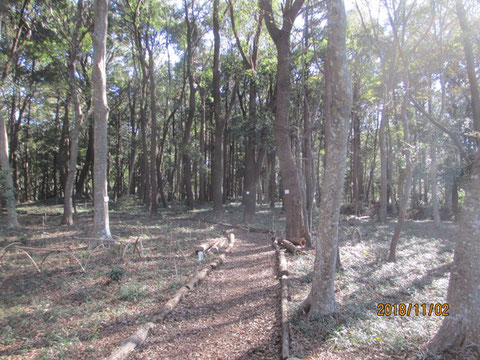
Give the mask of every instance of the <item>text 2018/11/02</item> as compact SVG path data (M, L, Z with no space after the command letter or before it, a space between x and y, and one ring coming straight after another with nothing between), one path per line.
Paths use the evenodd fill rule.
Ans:
M416 304L408 303L391 304L389 303L379 303L377 306L377 316L409 316L413 315L418 316L449 316L449 305L446 303L443 304L439 303L425 303L421 304L415 303Z

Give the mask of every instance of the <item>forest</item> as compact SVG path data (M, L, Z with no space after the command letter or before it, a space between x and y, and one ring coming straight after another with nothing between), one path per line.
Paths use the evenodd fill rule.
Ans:
M480 0L1 0L0 5L0 359L480 359Z

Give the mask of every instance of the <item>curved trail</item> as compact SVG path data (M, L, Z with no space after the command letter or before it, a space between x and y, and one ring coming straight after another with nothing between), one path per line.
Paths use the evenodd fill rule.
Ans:
M271 246L268 236L256 235L243 231L235 231L236 241L232 251L227 255L225 263L218 269L212 272L206 280L182 301L175 311L167 317L166 321L158 327L154 333L131 358L136 359L280 359L279 293L280 295L280 286L275 274L275 253Z

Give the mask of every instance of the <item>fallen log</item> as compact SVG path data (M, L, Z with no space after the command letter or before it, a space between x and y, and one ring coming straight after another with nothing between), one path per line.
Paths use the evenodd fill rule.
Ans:
M222 248L226 247L227 243L227 239L223 238L218 240L205 252L209 253L213 253L215 254L219 252Z
M303 254L304 252L301 247L294 244L288 240L284 239L283 239L279 241L280 244L291 253L294 254Z
M278 251L279 267L279 275L278 273L279 278L283 278L281 277L285 275L288 276L289 274L287 265L287 261L285 256L285 252L284 250L280 250Z
M291 242L291 243L297 246L305 247L306 245L306 239L302 237L303 238L291 238L287 240Z
M213 268L209 266L205 268L196 273L184 286L190 290L191 290L207 277L210 272Z
M195 248L195 255L199 254L197 253L200 252L204 252L204 253L213 246L215 242L211 242L211 241L209 242L205 242L201 244Z
M138 328L138 330L131 336L125 340L123 344L112 353L108 358L108 360L122 360L127 359L130 354L134 351L136 347L141 345L145 341L148 336L149 331L155 327L155 323L149 322Z
M288 266L285 255L285 250L280 249L277 243L276 252L277 256L279 265L278 269L281 287L281 327L282 358L283 359L289 359L289 345L290 341L289 334L288 304ZM276 240L274 240L273 244L275 247Z
M224 263L225 259L225 255L223 254L221 254L217 259L211 262L208 266L211 267L212 270L217 268L219 266Z
M166 318L176 307L184 296L206 278L211 271L221 265L225 260L225 254L221 254L204 268L198 272L183 286L179 289L177 291L171 299L164 304L159 314L153 318L153 322L149 322L142 326L106 359L109 360L120 360L125 359L140 345L145 341L148 335L149 331L155 327L155 322L163 322ZM226 238L218 240L217 241L218 250L225 248L225 253L231 250L235 242L235 237L233 233L229 233Z
M289 330L288 307L288 276L284 274L281 278L281 316L282 338L282 359L287 359L289 356L289 345L290 341L289 336Z

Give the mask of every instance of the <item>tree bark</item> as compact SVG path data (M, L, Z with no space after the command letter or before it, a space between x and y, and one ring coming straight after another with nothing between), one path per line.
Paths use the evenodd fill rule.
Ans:
M379 132L380 163L381 174L380 195L380 204L378 218L379 222L385 222L387 217L387 203L388 199L387 188L387 162L386 139L385 132L387 112L385 101L384 101L381 113L382 115Z
M212 171L212 182L213 210L216 216L223 214L223 190L224 154L223 144L225 125L225 119L221 116L220 79L220 70L219 66L220 54L220 37L219 30L218 5L218 0L214 0L213 11L213 23L214 45L213 70L213 100L215 124L215 138Z
M257 105L256 101L257 93L257 76L256 72L258 56L258 47L261 33L263 16L260 12L255 18L257 25L255 34L253 38L252 50L248 58L239 38L235 24L233 5L231 1L229 1L230 18L237 47L242 57L244 68L251 72L249 80L248 119L245 147L245 169L243 194L244 214L244 221L248 223L252 220L256 210L257 188L258 181L266 152L265 147L261 143L257 145L258 139L261 135L256 131L257 117Z
M283 197L286 214L286 238L289 240L308 238L308 230L305 226L304 215L304 207L302 201L300 178L291 147L289 116L290 102L290 77L291 71L290 67L291 63L290 54L290 34L296 17L304 2L303 0L296 0L292 3L287 1L287 5L283 9L283 22L281 30L276 24L273 16L271 0L259 0L259 5L264 12L267 28L276 46L277 52L277 84L276 107L275 111L274 132L277 154L279 159L284 193Z
M431 160L430 167L430 178L432 199L432 203L434 222L435 227L440 227L441 223L439 208L438 194L437 173L437 169L438 165L437 160L437 148L438 136L435 128L432 138L432 143L430 149L430 156Z
M442 325L427 347L432 353L437 354L458 348L466 348L471 345L479 346L480 340L480 267L478 261L480 254L480 152L477 152L471 171L470 178L465 187L465 197L458 231L454 257L448 288L446 301L449 305L449 316L444 318Z
M152 216L158 213L158 193L157 170L157 156L158 152L157 145L158 128L156 119L157 113L156 107L155 82L154 62L153 55L153 49L148 48L149 56L149 66L150 88L150 95L151 117L152 124L151 127L151 140L150 163L150 174L151 196L151 206L150 208Z
M328 0L327 5L328 22L327 31L327 49L325 75L326 88L325 99L325 130L326 152L326 166L321 195L318 234L314 266L314 274L311 291L303 304L310 318L331 314L336 311L334 287L334 282L338 248L338 222L344 182L348 141L349 123L352 105L352 88L346 53L346 16L343 0Z
M187 53L186 55L187 75L189 86L189 95L188 114L181 143L180 150L183 167L183 179L182 183L187 195L187 204L190 210L194 210L194 199L192 190L191 175L191 160L188 146L190 141L191 133L195 112L195 108L196 90L194 82L193 68L193 60L197 39L197 32L195 20L192 8L192 18L190 19L187 3L185 1L185 19L187 27Z
M17 218L15 197L14 194L13 178L12 177L11 170L9 162L8 147L8 141L5 121L3 116L0 111L0 163L2 170L1 178L4 188L3 194L6 201L7 209L7 228L18 228L19 224Z
M388 258L388 262L396 262L396 249L405 218L412 185L413 175L413 165L410 156L409 130L408 121L408 115L407 113L409 101L409 92L408 85L409 87L408 75L405 75L404 83L405 85L405 92L402 104L401 115L403 126L403 142L406 166L406 173L404 187L397 221L392 239L390 244L390 248Z
M357 215L361 212L362 204L364 198L363 175L363 167L361 155L361 141L360 118L360 80L357 76L353 89L353 106L354 108L352 112L353 131L352 148L352 176L353 198L353 202L355 205L355 211Z
M480 342L480 268L478 261L480 254L480 150L477 150L467 170L469 178L465 187L465 198L461 215L458 235L446 299L450 309L449 317L445 317L440 328L427 347L432 353L437 354L458 348L466 349L473 344L477 349ZM467 60L467 69L471 92L471 100L474 117L474 131L480 131L480 95L478 89L478 84L474 68L470 35L463 4L461 0L456 0L457 14L464 38L464 49Z
M76 67L78 52L80 48L80 41L79 34L82 23L83 1L79 0L77 6L76 22L71 41L70 55L68 67L68 77L70 85L71 96L74 107L75 119L73 127L70 145L70 157L68 163L67 177L65 183L64 206L64 210L61 223L68 226L73 226L73 190L76 177L76 170L78 155L79 141L80 131L83 124L83 113L79 96L79 89L76 77Z
M94 221L93 232L95 236L103 240L113 240L110 232L109 221L107 182L107 167L108 145L107 137L109 108L107 104L106 83L106 49L108 18L108 0L95 0L94 7L94 31L92 35L94 52L92 74L94 109Z

